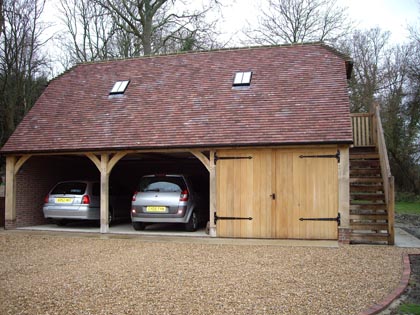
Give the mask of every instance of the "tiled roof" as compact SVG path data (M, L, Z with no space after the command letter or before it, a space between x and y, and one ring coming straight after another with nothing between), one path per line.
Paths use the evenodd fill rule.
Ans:
M273 145L321 143L350 143L352 139L347 81L348 60L330 48L320 44L308 44L199 52L81 64L52 81L2 149L2 153L86 151L117 149L134 149L266 145ZM252 71L251 87L232 87L234 74L239 71ZM108 95L114 83L123 80L131 80L124 95Z

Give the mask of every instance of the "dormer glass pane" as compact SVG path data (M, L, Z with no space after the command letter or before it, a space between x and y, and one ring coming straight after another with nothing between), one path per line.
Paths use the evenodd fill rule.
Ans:
M239 72L235 73L234 79L233 82L233 86L249 86L251 81L252 73L253 72L250 71L246 72Z
M114 85L110 92L110 94L123 94L125 91L130 81L126 80L128 81L117 81Z

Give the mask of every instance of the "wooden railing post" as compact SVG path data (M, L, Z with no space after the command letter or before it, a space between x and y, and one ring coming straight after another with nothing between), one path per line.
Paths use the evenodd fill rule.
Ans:
M371 108L371 112L372 128L371 127L372 133L372 141L374 146L378 146L378 118L380 122L379 109L379 105L376 103L375 102Z
M389 194L387 202L388 218L388 234L389 232L388 240L388 244L390 245L394 245L395 243L394 219L395 215L395 203L394 182L394 178L392 175L389 179Z

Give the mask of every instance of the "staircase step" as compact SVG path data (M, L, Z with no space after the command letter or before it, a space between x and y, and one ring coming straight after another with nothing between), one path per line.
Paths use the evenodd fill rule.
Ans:
M358 243L366 243L381 242L388 243L388 239L389 235L388 233L368 233L354 232L350 234L350 242L353 243L357 242Z
M375 200L385 200L385 196L384 193L378 193L380 194L374 193L351 193L350 196L351 200L370 200L368 201Z
M353 169L367 169L371 168L376 169L380 169L380 164L379 160L351 160L350 163L350 168Z
M350 179L350 183L381 183L381 184L383 183L382 178L374 177L351 177Z
M369 178L381 178L381 173L379 169L350 169L350 177L353 178L357 177L364 178L368 177Z
M366 185L356 184L352 183L350 186L350 192L379 192L379 191L383 192L383 186L382 184L378 184Z
M385 213L376 213L364 214L360 213L356 214L357 213L351 213L350 216L350 220L357 220L361 221L368 220L372 220L376 221L381 220L388 220L388 215Z
M388 229L388 223L383 223L365 222L361 222L357 223L350 223L350 228L354 230L373 231L387 231Z
M362 146L358 147L354 147L350 148L350 154L356 153L360 153L377 152L376 146Z
M355 160L364 160L368 159L379 160L379 154L377 153L369 153L371 152L366 153L362 153L356 152L358 153L350 153L350 157L349 155L350 161Z
M351 221L354 217L356 221L359 218L363 218L359 220L364 220L370 218L377 219L375 220L387 219L388 217L387 211L383 210L376 210L378 211L372 210L352 210L350 211L350 215Z
M350 210L364 210L364 211L368 210L373 211L377 211L381 210L386 211L387 209L386 204L382 203L367 203L359 204L352 202L350 204Z

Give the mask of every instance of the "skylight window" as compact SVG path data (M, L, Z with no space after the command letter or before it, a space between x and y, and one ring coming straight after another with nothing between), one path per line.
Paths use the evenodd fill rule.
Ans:
M124 94L125 91L130 81L128 80L126 81L117 81L114 85L110 92L110 94Z
M252 74L251 70L247 72L236 72L234 77L233 86L249 86L251 82Z

